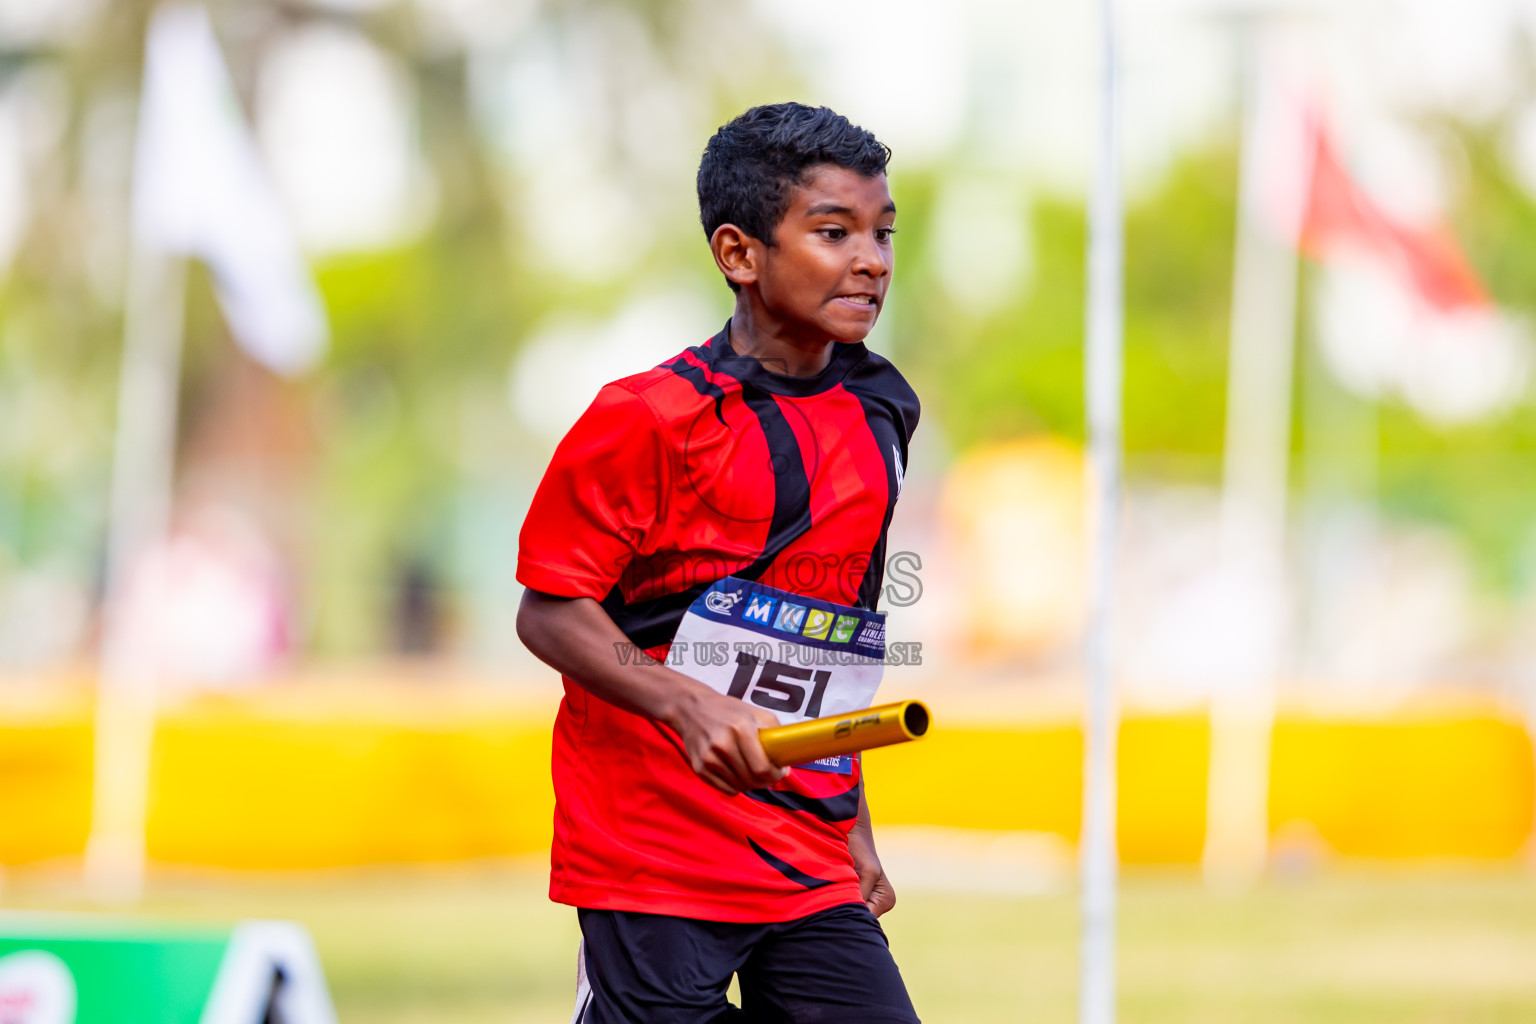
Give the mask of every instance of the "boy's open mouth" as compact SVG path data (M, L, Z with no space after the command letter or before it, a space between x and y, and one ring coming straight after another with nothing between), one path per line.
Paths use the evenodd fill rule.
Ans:
M875 295L855 294L837 296L837 298L851 303L873 307L877 305L877 299Z

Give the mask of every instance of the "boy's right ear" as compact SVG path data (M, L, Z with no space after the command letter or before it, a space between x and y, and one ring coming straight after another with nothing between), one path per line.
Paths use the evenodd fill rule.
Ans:
M765 256L765 248L762 243L734 225L727 223L719 226L711 236L710 245L717 266L725 277L736 286L755 284Z

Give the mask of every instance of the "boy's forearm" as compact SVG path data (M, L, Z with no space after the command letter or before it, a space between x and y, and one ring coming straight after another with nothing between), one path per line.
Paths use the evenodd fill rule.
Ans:
M849 835L849 851L859 878L861 892L869 909L878 917L890 910L896 903L894 891L882 865L874 843L870 813L865 794L865 786L861 784L857 817L854 826Z
M871 836L872 844L872 824L866 796L867 786L867 779L861 779L859 793L856 826L862 829Z
M695 689L708 689L700 683L641 653L625 660L617 655L621 645L630 643L599 603L590 598L561 598L526 590L517 618L518 637L541 660L605 701L630 711L673 725Z
M786 772L769 762L758 737L759 728L777 723L771 713L725 695L647 656L620 658L616 652L629 641L598 602L589 598L563 598L526 590L517 618L518 636L536 656L597 697L616 706L663 723L678 734L691 767L707 782L728 795L778 782Z
M865 794L865 785L860 785L857 815L848 839L850 852L861 877L880 873L881 867L873 836L871 818Z

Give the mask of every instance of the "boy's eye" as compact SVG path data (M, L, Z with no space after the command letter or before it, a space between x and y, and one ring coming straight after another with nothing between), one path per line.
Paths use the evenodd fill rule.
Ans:
M845 229L840 227L830 227L822 229L821 234L830 240L835 241L840 240L845 237L847 233Z
M894 227L878 228L875 233L877 240L883 243L891 240L896 231Z

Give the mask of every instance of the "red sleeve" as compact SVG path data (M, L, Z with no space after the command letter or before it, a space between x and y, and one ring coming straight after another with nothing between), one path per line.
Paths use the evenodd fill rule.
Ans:
M537 490L520 532L517 581L532 589L564 597L604 598L663 518L669 473L668 454L657 419L643 400L622 386L607 385L560 442Z

